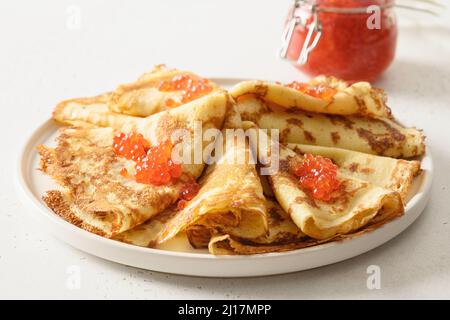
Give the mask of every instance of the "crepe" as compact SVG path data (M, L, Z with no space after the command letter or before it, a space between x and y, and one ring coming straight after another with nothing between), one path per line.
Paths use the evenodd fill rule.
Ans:
M268 234L252 239L247 239L228 234L219 234L213 235L208 244L208 248L211 253L216 255L231 254L252 254L287 251L302 248L310 245L317 244L317 242L307 237L293 222L287 213L273 200L267 200L266 204L267 208Z
M197 75L188 71L182 71L175 69L158 68L141 76L136 82L120 85L112 94L109 103L110 109L115 112L136 116L147 116L165 110L170 109L168 102L169 98L178 102L181 98L182 90L172 91L162 91L157 88L162 81L166 81L183 75L187 75L194 79L202 79ZM208 81L212 88L212 92L220 90L218 86L213 83Z
M331 203L314 199L300 188L298 180L292 173L292 168L303 161L303 157L292 150L282 145L278 145L279 151L279 170L272 171L269 179L276 198L284 210L288 212L295 224L307 235L315 239L327 239L340 234L346 234L354 232L371 222L389 220L403 214L404 208L400 193L377 186L352 176L338 167L337 177L341 182L343 187L341 196ZM259 143L253 148L257 149L258 155L272 154L271 147ZM247 121L243 126L248 127L254 126ZM264 134L260 130L259 134Z
M420 161L411 161L371 155L367 154L343 149L317 146L294 144L287 145L298 154L302 155L307 153L315 155L320 155L330 159L337 164L342 172L355 178L369 182L380 187L398 192L401 196L404 203L406 203L406 197L414 179L420 172Z
M208 247L210 253L216 255L242 255L259 254L288 251L310 247L332 242L338 242L355 238L367 233L375 230L387 223L392 219L376 220L372 220L363 228L355 232L345 234L341 234L325 239L314 239L304 234L292 221L289 216L278 204L275 200L268 200L269 214L268 212L269 235L266 239L258 242L241 239L225 234L219 234L212 237Z
M217 150L214 154L215 159L208 159L212 162L200 179L200 189L198 194L191 200L184 204L184 208L178 210L173 208L164 213L163 217L171 217L162 224L157 219L152 219L142 226L118 236L119 240L139 245L153 246L161 244L171 239L181 232L185 232L192 246L196 248L204 248L208 246L211 237L220 232L226 232L234 236L246 239L254 239L266 235L268 231L266 202L261 184L252 160L250 150L246 139L241 140L233 135L227 135L227 129L239 129L242 125L239 115L231 102L229 106L224 124L226 128L222 132L224 140L217 140L216 145L222 145L223 153L219 154Z
M235 236L249 239L261 237L267 233L266 203L261 186L254 165L246 164L235 164L231 162L233 156L239 157L241 152L246 152L248 157L248 148L243 148L230 150L215 164L210 165L200 181L200 192L180 210L171 209L164 213L164 217L171 217L163 220L166 222L162 225L159 220L151 220L139 228L131 230L118 237L119 240L139 245L155 246L163 243L171 239L179 233L185 230L191 244L196 248L202 248L207 247L211 236L218 232L227 232Z
M165 228L166 232L164 237L169 238L176 234L178 230L186 230L190 243L196 248L207 247L210 237L217 232L227 232L243 238L256 238L267 233L267 224L265 200L260 182L254 165L250 159L252 157L247 142L242 143L236 139L230 146L224 141L224 155L211 164L208 168L201 180L201 189L197 196L187 204L185 208L175 220L169 222Z
M174 218L175 215L179 214L176 205L174 205L153 217L142 224L138 225L131 229L116 235L112 238L115 240L134 245L144 247L155 247L160 244L164 243L166 240L162 241L162 236L164 229L165 224L169 221Z
M190 179L196 178L202 173L205 163L182 163L182 176L170 185L158 186L137 183L134 178L134 162L115 155L112 147L114 135L118 132L139 132L155 146L170 139L175 146L182 142L172 136L175 131L181 129L191 132L195 131L195 124L200 123L200 131L212 128L221 129L228 104L228 95L222 94L222 100L218 98L214 104L202 104L199 100L176 109L165 111L149 117L127 123L120 129L108 128L63 128L56 149L43 146L38 147L41 158L40 169L55 179L64 189L50 191L43 198L47 205L63 218L80 227L106 237L111 237L139 225L176 202L183 184ZM187 154L194 154L194 144L190 144ZM203 150L208 143L202 140L200 145L195 145ZM120 172L125 168L129 174L125 176Z
M98 126L119 128L128 123L136 120L136 118L134 117L112 112L109 108L108 104L111 97L111 93L108 93L94 97L70 99L60 102L53 111L53 119L59 123L66 125L85 126L94 125Z
M339 115L329 115L299 111L291 112L274 111L274 107L261 100L251 96L238 100L237 107L243 120L254 121L261 129L279 129L280 143L291 143L335 147L367 153L397 158L410 158L422 155L425 151L424 136L420 131L414 128L406 128L387 118L378 118L346 117Z
M386 103L386 96L382 90L373 88L368 82L358 82L350 85L343 81L332 77L325 77L321 76L311 80L307 85L314 87L322 85L333 89L337 92L330 98L319 98L278 83L274 83L262 81L246 81L239 83L230 90L230 94L239 101L240 98L251 95L266 102L275 104L282 109L294 111L298 110L321 113L339 115L356 115L370 117L391 117L391 112Z
M112 127L118 129L126 127L138 126L146 122L145 118L127 115L111 111L109 105L111 97L110 93L91 98L79 98L64 101L57 105L53 113L53 119L59 123L64 125L87 126L92 125L106 127ZM203 108L200 106L217 105L220 110L220 105L226 104L230 96L223 90L217 90L205 96L185 104L177 108L167 109L167 113L185 106L192 109L198 109ZM202 118L201 110L196 115ZM211 113L206 113L205 117L211 117Z

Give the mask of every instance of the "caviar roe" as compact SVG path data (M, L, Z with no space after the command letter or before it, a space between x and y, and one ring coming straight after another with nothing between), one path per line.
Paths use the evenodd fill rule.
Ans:
M337 92L337 90L331 87L327 86L323 84L313 85L313 86L306 83L296 82L298 81L293 81L293 82L286 85L288 87L296 90L311 96L325 100L331 100L333 97Z
M128 175L128 170L126 168L122 168L120 171L120 175L124 177L127 177Z
M172 161L171 156L173 146L171 142L168 140L159 145L150 147L147 152L146 156L136 163L136 181L142 183L160 186L161 185L166 185L180 177L182 173L182 168L181 164L176 164Z
M124 134L126 133L120 133L114 137L113 142L113 149L116 154L129 160L139 161L141 159L146 155L147 151L150 147L149 142L144 138L142 134L136 133Z
M340 193L342 183L337 177L337 167L330 159L319 156L314 156L310 154L305 154L304 157L303 162L297 165L293 169L293 174L299 178L299 184L303 191L304 191L315 199L327 202L333 201Z
M181 210L185 208L188 202L189 201L193 199L198 193L200 189L200 185L192 178L190 178L182 187L179 194L180 198L180 199L177 204L177 210Z
M192 178L184 184L180 192L180 197L181 199L189 201L193 199L198 193L200 189L200 187L198 183Z
M173 145L169 140L156 146L150 146L150 144L141 134L135 133L126 134L120 133L114 137L113 146L114 152L118 155L127 159L135 161L135 165L136 173L135 177L137 182L146 184L159 185L165 185L179 178L182 173L182 168L181 164L176 164L172 161L171 156ZM119 172L124 177L128 176L128 171L124 168Z
M166 105L169 107L176 107L201 97L212 91L213 87L212 86L207 79L200 78L194 77L190 75L175 75L171 80L161 81L158 87L160 91L168 92L175 91L183 91L181 98L177 100L170 98L166 100Z

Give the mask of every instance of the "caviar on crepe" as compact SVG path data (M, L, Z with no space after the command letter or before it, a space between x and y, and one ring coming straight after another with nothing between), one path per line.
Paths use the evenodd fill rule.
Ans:
M288 87L296 90L311 96L325 100L331 100L333 97L337 92L337 90L331 87L327 86L323 84L314 85L310 85L307 83L303 83L295 81L292 82L286 85Z
M135 177L137 182L146 184L159 185L166 185L178 179L182 173L182 168L181 164L177 164L172 161L171 156L173 145L169 140L155 146L150 146L150 144L140 133L132 133L128 134L120 133L113 138L113 149L116 154L129 160L135 161L135 166L136 172ZM128 171L125 168L120 171L121 176L128 176Z
M136 181L142 183L156 185L166 185L173 181L177 180L181 176L182 172L181 164L177 164L172 161L171 156L173 146L171 142L168 140L156 146L151 146L148 150L146 156L136 163Z
M124 134L126 133L120 133L115 135L113 139L113 147L114 151L117 155L125 158L131 160L138 161L146 155L147 151L150 147L149 142L144 138L142 134L136 133Z
M119 173L120 173L121 176L126 177L128 176L128 170L126 168L122 168Z
M176 75L170 80L161 81L157 88L161 91L167 92L176 91L183 91L183 92L179 100L172 98L166 99L166 105L169 107L176 107L182 104L192 101L205 95L212 91L213 87L207 79L199 78L183 74L185 75Z
M180 192L180 198L184 200L190 201L191 200L196 196L200 189L200 188L199 184L194 180L196 179L191 179L185 183L182 188Z
M301 189L310 196L317 200L327 202L331 202L340 195L342 183L337 177L337 167L330 159L320 156L314 156L310 154L305 154L302 162L295 165L292 169L293 174L299 179L299 184Z
M189 179L182 187L180 191L180 199L177 204L177 208L178 210L182 210L186 205L188 201L192 200L198 193L200 189L200 188L199 184L194 180L196 179Z

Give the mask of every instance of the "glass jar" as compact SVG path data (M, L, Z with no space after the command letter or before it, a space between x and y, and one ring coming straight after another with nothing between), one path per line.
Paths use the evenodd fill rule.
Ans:
M289 14L283 38L284 43L280 53L282 57L297 61L295 66L303 72L311 76L322 75L335 76L352 82L361 80L372 81L378 77L391 63L395 56L397 37L397 27L394 9L394 0L296 0Z

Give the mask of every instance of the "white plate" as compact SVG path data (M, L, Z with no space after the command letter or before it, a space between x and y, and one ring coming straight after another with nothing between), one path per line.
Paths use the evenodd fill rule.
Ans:
M195 250L190 247L185 238L181 236L158 249L146 248L131 245L108 239L85 231L65 221L48 209L41 198L44 192L56 188L52 180L37 170L39 158L35 149L38 144L53 145L58 128L51 119L35 130L22 149L18 163L18 183L25 202L39 219L42 227L59 239L83 251L105 259L124 264L145 269L170 273L196 276L217 277L241 277L271 275L304 270L322 266L344 260L366 252L388 241L403 231L421 214L428 200L430 193L433 170L431 154L429 148L421 163L423 172L414 182L404 216L397 219L373 231L352 239L339 242L333 242L308 248L282 253L272 253L249 256L213 256L202 250ZM216 83L228 85L234 80L216 80Z

